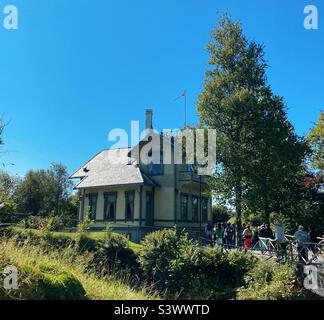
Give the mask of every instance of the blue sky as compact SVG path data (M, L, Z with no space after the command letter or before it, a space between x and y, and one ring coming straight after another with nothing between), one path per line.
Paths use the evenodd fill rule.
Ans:
M233 18L241 20L248 37L264 43L269 66L268 78L276 94L284 96L289 112L289 117L299 134L305 134L317 119L320 111L324 109L324 3L320 0L273 0L269 1L251 0L40 0L0 0L0 14L6 4L16 4L19 14L19 30L9 31L1 27L4 15L0 15L0 113L8 124L5 131L0 163L15 163L14 167L6 167L9 172L22 175L29 169L46 168L53 162L63 162L72 172L101 149L109 147L107 136L110 130L117 127L129 129L131 120L144 121L145 108L150 107L154 109L154 124L159 128L177 128L184 123L182 103L173 101L185 88L188 93L189 123L197 123L195 103L202 88L208 58L205 47L220 14L228 9ZM319 30L306 31L303 26L303 8L309 4L317 5L319 12Z

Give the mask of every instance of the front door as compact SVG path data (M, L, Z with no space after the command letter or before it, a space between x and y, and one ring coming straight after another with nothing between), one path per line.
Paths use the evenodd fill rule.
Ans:
M146 226L153 226L154 224L154 193L152 192L146 192Z

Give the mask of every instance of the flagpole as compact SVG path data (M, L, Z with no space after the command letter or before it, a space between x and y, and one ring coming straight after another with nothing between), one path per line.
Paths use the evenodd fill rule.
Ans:
M186 129L187 123L187 93L185 90L180 96L175 99L175 101L180 100L178 99L184 98L184 126Z
M184 101L184 106L185 118L185 122L184 124L186 129L187 123L187 94L185 90Z

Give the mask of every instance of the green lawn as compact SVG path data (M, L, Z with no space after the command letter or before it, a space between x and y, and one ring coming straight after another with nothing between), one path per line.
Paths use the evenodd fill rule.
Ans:
M106 232L104 231L92 231L87 233L87 237L94 240L104 240L106 236ZM51 232L52 237L59 237L61 236L66 237L70 237L71 239L75 239L78 235L78 233L74 232ZM128 241L128 247L134 251L134 252L138 252L140 250L141 246L140 244L135 243L131 241ZM22 231L27 229L25 229L17 227L14 227L13 230ZM39 230L30 229L28 229L37 234L41 233L40 232Z

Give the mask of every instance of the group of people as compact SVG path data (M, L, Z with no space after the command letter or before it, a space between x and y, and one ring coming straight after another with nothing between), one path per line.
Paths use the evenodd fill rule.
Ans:
M207 239L209 239L214 244L212 245L223 246L230 248L235 246L235 239L236 241L235 235L236 237L235 225L234 225L230 223L223 223L219 222L214 225L214 228L211 223L208 223L205 231Z
M274 220L274 230L272 230L269 224L264 223L254 228L253 229L251 223L243 224L243 231L242 235L244 248L248 251L252 248L256 248L261 251L265 251L268 250L269 241L277 242L279 248L280 254L284 255L286 250L287 242L285 234L285 228L282 222ZM223 246L229 248L235 247L236 241L236 225L229 223L218 222L213 227L211 223L207 223L205 230L206 237L216 246ZM315 255L316 251L317 236L313 227L310 227L308 231L302 226L299 226L294 235L294 239L297 245L297 249L299 253L299 259L304 262L308 260L307 253L309 248Z

